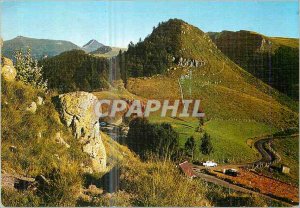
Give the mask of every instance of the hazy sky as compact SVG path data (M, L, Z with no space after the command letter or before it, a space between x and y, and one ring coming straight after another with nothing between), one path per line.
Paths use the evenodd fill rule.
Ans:
M109 45L126 47L130 41L136 42L141 37L142 39L152 31L153 26L157 26L158 22L165 21L171 18L179 18L198 27L205 32L211 31L234 30L252 30L270 36L299 37L298 1L235 2L229 1L216 1L212 2L202 1L141 1L137 2L131 1L51 1L5 1L1 3L1 35L5 41L20 35L28 37L67 40L71 41L81 46L91 39L95 39L102 43Z

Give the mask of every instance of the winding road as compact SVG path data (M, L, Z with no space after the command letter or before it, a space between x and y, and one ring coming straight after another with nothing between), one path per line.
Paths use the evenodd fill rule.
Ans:
M292 135L280 136L272 137L274 136L268 136L261 138L254 143L254 147L257 149L261 156L261 159L253 163L251 163L255 165L263 163L272 163L279 162L281 159L280 155L275 152L275 151L268 143L272 142L275 139L283 139L291 137L299 137L299 134L290 134ZM266 148L266 146L269 146L269 148Z
M271 141L273 139L269 138L264 138L266 139L261 139L255 142L254 145L257 150L258 150L262 157L259 161L258 161L254 163L261 162L271 162L275 160L275 155L272 154L269 150L265 148L265 144Z
M254 143L254 146L261 155L261 159L252 163L244 165L236 165L236 167L243 167L251 165L255 166L261 164L265 164L269 163L270 164L280 160L280 157L275 151L272 147L266 148L271 141L275 139L282 139L293 136L298 136L296 135L289 135L285 136L277 137L268 136L261 138ZM226 181L211 175L206 174L200 171L205 167L195 166L194 165L194 170L197 176L208 182L216 184L233 190L242 192L250 194L255 194L260 196L271 200L280 202L286 206L294 206L295 204L288 203L286 202L258 192L239 186Z

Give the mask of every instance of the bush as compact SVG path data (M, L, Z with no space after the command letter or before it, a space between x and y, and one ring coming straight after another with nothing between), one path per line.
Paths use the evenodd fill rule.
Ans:
M20 192L12 190L8 190L2 189L1 192L1 200L2 204L6 207L38 207L40 204L40 198L34 194L35 193L31 191L25 192Z
M75 206L81 188L82 180L80 173L77 172L77 167L71 166L73 165L68 165L66 168L60 167L60 169L53 169L51 172L47 173L46 177L49 183L39 183L38 190L38 195L42 200L41 206Z

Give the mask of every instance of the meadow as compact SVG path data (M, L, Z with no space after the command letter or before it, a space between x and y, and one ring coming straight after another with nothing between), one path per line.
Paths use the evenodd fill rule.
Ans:
M278 129L263 123L252 121L248 122L244 121L224 120L218 119L211 120L205 123L203 127L203 132L197 131L199 124L198 118L178 118L166 117L162 118L157 114L148 118L152 122L159 122L157 123L166 122L171 123L174 128L179 134L179 143L182 148L187 140L192 135L196 141L196 148L194 156L194 160L204 161L207 160L213 160L219 163L236 163L234 164L242 163L253 162L259 159L259 155L255 148L247 144L248 139L272 134L278 131ZM203 155L199 149L204 131L208 133L211 137L214 150L210 155Z

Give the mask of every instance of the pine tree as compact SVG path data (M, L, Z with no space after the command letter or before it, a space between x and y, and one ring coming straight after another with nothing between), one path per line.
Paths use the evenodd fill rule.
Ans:
M212 154L213 148L211 140L210 135L209 135L205 132L201 140L202 141L201 144L200 149L202 153L202 154L207 155L209 155L211 152Z
M192 156L192 160L193 159L195 148L196 150L196 145L195 140L193 136L192 136L188 138L185 144L185 148L187 152L188 151Z
M38 61L32 58L30 49L29 48L25 54L20 50L17 50L15 53L16 64L15 67L17 71L17 75L16 78L21 81L38 89L47 90L47 80L44 80L42 74L42 67L38 66Z

